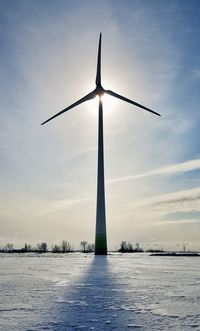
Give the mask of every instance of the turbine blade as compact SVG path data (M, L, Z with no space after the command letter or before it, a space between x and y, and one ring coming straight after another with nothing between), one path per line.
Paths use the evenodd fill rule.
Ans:
M105 90L105 94L106 93L112 96L122 100L129 103L141 108L152 113L156 115L161 116L160 114L144 106L129 99L114 92L110 90Z
M54 115L42 123L41 125L45 125L44 124L58 116L71 109L86 101L93 99L96 95L96 94L95 90L91 92L79 100L75 102L66 108L59 112Z
M99 41L98 52L97 65L96 80L96 85L101 85L101 34L100 32Z

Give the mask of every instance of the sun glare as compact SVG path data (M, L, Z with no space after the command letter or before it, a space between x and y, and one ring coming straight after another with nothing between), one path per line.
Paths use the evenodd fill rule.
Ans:
M118 100L106 94L103 94L101 97L101 99L103 103L103 110L104 116L111 115L116 106L118 102ZM93 114L97 114L96 113L98 110L98 104L99 98L97 95L94 99L88 102L87 103L88 107Z

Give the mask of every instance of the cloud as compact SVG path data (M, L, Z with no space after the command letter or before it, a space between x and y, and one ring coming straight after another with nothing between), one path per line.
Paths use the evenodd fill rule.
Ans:
M138 220L139 224L147 224L147 222L154 224L158 222L164 221L171 221L171 216L175 213L183 213L183 219L177 220L173 220L179 222L188 218L188 214L184 217L184 213L189 213L200 212L200 187L186 190L176 191L176 192L158 195L153 196L149 198L141 199L134 203L130 203L123 207L121 211L123 215L132 219ZM196 217L191 219L193 220L197 218Z
M78 205L83 202L88 200L88 198L83 198L81 199L67 199L57 200L46 204L43 209L35 213L37 215L41 215L55 212L63 210L66 210L71 208L76 205Z
M132 175L118 178L112 179L107 181L109 184L118 182L132 180L141 178L146 177L158 175L171 175L180 174L191 171L200 169L200 159L194 159L185 162L172 164L171 165L163 166L151 171L148 171L148 172L136 175Z
M172 212L172 208L177 209L178 206L178 210L179 212L182 208L182 211L200 211L200 188L194 188L192 189L184 190L167 194L162 195L159 197L154 197L154 201L151 206L155 207L170 208L171 213Z
M164 194L145 199L142 201L140 201L135 205L136 209L139 208L143 208L143 211L148 213L152 213L162 215L166 215L171 214L177 212L189 212L200 211L200 187L196 188L194 188L186 190L177 191L172 193Z
M157 222L154 224L159 225L174 225L187 224L191 224L200 223L200 219L183 219L179 220L169 220Z

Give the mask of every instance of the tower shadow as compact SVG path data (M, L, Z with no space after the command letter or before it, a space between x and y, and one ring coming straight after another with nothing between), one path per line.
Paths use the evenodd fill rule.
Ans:
M134 328L134 330L143 330L142 326L138 324L138 317L131 307L127 307L126 298L123 294L123 290L117 282L117 275L113 276L112 270L109 259L109 256L93 256L84 277L74 280L76 281L65 289L60 304L56 304L55 310L52 314L53 323L44 329L59 331L90 330L130 330L130 328Z
M83 329L90 330L108 330L111 323L115 325L116 330L116 323L114 323L115 313L114 308L110 310L113 301L112 294L113 282L109 270L108 256L94 256L84 277L72 285L70 293L66 293L63 298L64 304L59 312L60 316L58 326L54 328L56 331L61 330L67 330L67 331Z

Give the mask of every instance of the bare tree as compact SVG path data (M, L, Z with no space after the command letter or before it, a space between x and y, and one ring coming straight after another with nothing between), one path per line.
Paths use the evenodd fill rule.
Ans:
M143 250L144 249L140 248L140 244L138 243L136 243L136 246L135 251L138 252L143 252Z
M133 245L130 243L128 243L126 248L127 248L128 253L129 252L133 252Z
M61 251L61 247L58 245L52 245L52 252L55 253L59 253Z
M120 245L120 246L119 252L123 252L122 253L127 251L127 245L126 241L122 241Z
M85 250L87 250L85 251L89 253L94 252L95 246L92 242L92 244L90 243L88 243Z
M64 240L63 240L61 244L61 249L63 253L68 252L72 251L71 250L71 245L68 243L70 242L68 242Z
M80 244L84 253L86 252L86 245L89 243L86 241L81 241L81 243Z
M41 248L42 252L47 252L48 248L47 243L46 242L42 242L41 244Z
M69 253L73 251L72 245L68 242L66 240L66 252Z
M8 252L12 252L14 249L14 245L10 243L7 243L6 247L5 245L5 251Z
M32 248L30 244L25 243L24 248L21 249L25 252L31 252L32 250Z
M42 243L37 244L37 250L42 253L47 252L48 248L47 243L46 242L42 242Z

